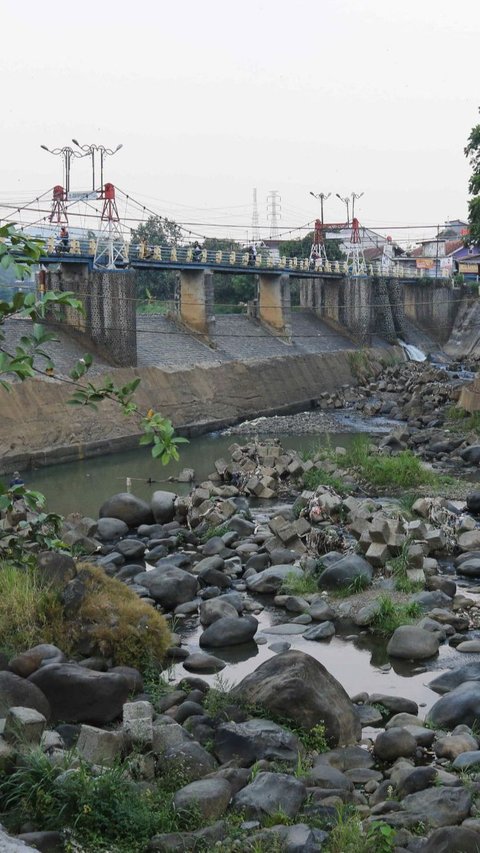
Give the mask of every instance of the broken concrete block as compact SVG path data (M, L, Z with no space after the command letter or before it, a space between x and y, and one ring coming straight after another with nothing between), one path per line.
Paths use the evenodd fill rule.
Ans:
M124 740L122 732L107 731L99 728L83 724L81 728L77 744L77 749L81 756L87 761L93 764L104 766L113 766L116 761L120 758L123 746Z
M365 554L366 558L374 568L383 567L391 555L388 547L385 543L379 542L372 542L367 550Z
M14 706L9 708L7 712L3 734L6 741L11 744L20 745L26 745L39 744L47 722L45 717L35 709L23 707Z
M151 747L153 740L153 708L150 702L146 701L140 701L136 702L128 702L123 705L123 729L127 743L134 747L143 749Z

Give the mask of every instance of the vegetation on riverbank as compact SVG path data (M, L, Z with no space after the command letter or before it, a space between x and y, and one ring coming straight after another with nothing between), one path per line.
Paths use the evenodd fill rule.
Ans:
M75 656L79 643L88 641L98 653L113 660L117 664L130 665L142 669L151 661L161 661L170 643L170 635L165 618L156 610L144 602L123 583L107 576L101 568L80 563L76 576L84 590L76 608L66 611L61 600L61 589L45 579L34 566L19 566L9 562L0 563L0 583L2 590L0 601L0 648L10 656L41 643L53 643L68 655Z

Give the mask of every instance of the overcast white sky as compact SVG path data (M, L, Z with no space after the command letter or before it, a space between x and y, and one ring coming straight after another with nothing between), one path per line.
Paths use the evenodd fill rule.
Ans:
M227 0L156 0L84 0L80 3L0 0L1 72L0 200L23 200L61 182L60 161L39 148L64 146L74 137L83 142L125 147L107 162L107 178L160 213L183 221L251 224L252 187L258 187L260 224L266 225L265 203L268 190L277 189L282 197L282 228L301 224L315 217L319 209L308 190L334 193L324 209L328 221L344 219L345 207L333 195L365 192L357 208L360 221L373 227L400 224L433 224L449 218L466 218L468 168L463 152L470 129L478 121L480 10L479 0L247 0L234 3ZM90 185L85 161L75 162L71 188L80 190ZM222 229L196 229L221 236Z

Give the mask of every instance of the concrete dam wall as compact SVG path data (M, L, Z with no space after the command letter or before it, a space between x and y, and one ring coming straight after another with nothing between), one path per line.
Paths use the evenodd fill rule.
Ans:
M245 362L234 362L175 370L164 370L154 367L112 369L109 374L116 384L123 384L138 376L142 380L135 397L142 412L152 408L161 412L186 436L222 428L242 420L275 413L286 413L314 407L322 392L335 390L341 385L354 383L352 350L341 350L331 353L306 354ZM67 404L72 389L60 382L36 379L15 384L10 393L0 388L0 467L2 472L66 461L123 450L137 445L140 432L140 418L125 418L115 403L107 401L96 410ZM371 349L364 352L373 360L379 361L386 353L386 349ZM400 348L389 349L399 358L403 357Z

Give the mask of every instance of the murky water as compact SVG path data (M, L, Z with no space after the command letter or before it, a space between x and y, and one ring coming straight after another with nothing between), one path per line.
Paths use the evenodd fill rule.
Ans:
M358 631L353 625L340 627L336 635L328 641L314 642L306 640L300 635L272 635L267 633L271 625L289 621L286 613L275 608L266 597L258 597L264 608L258 615L259 629L267 642L260 644L252 643L230 648L211 650L215 655L225 660L227 666L220 675L223 681L233 685L274 654L269 647L273 642L284 640L290 643L292 648L301 650L317 658L340 682L350 695L365 691L369 693L376 692L409 697L419 703L421 717L438 697L427 685L439 672L479 659L480 655L463 655L447 645L441 646L437 657L429 661L415 664L389 659L386 650L386 642ZM228 458L228 447L235 442L243 443L250 439L245 436L211 434L193 439L183 447L180 463L171 463L167 468L151 458L148 449L140 449L118 454L46 468L25 475L26 484L46 494L49 510L65 514L76 511L96 518L100 506L111 494L126 490L126 477L132 478L132 492L148 501L156 488L167 489L180 494L187 494L192 485L168 481L168 477L175 476L184 468L194 468L196 482L203 481L214 468L214 461L223 456ZM353 431L317 435L277 435L285 448L302 450L327 440L335 446L348 446L359 431L366 431L366 425L354 412L342 414L342 427ZM185 620L179 629L184 644L192 651L199 651L198 641L202 629L195 620ZM391 422L378 419L376 423L369 422L371 431L384 432L393 426ZM168 674L175 681L188 674L179 663ZM468 581L460 580L464 592L471 585ZM215 683L216 676L205 676L208 681Z

